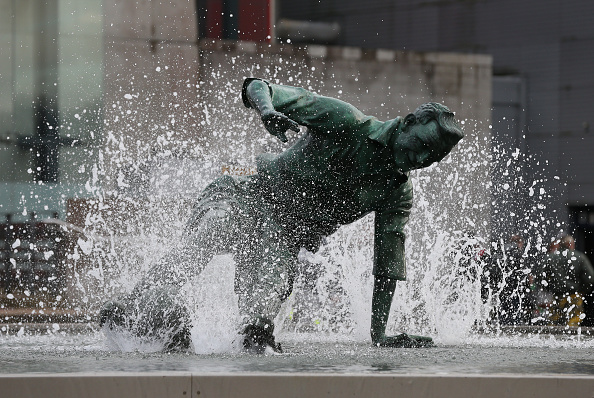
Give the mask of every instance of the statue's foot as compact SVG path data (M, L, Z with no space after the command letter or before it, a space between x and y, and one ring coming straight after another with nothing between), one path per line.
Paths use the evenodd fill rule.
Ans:
M104 304L99 313L99 326L102 327L105 325L110 329L112 329L117 326L124 326L125 322L125 306L117 301L109 301Z
M105 303L99 313L99 323L101 327L105 325L111 330L125 331L140 338L159 341L163 344L163 350L167 352L188 350L191 346L191 321L188 309L177 299L177 290L169 286L150 287L138 294L127 296L119 301L113 301Z
M377 346L381 347L404 348L423 348L436 347L431 337L420 336L410 335L403 333L395 336L387 336L383 337L380 341L373 343Z
M242 333L244 336L243 343L243 347L246 351L257 354L264 354L268 348L269 349L276 353L283 353L280 343L276 343L273 335L274 327L271 321L265 319L261 319L254 324L251 324L245 327Z

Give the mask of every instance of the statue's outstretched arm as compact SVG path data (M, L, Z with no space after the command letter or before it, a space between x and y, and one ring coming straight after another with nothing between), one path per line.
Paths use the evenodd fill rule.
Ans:
M287 142L287 138L285 134L287 130L292 130L296 132L300 131L299 124L282 113L275 110L270 95L270 91L268 85L264 82L260 80L252 80L247 87L246 92L247 99L252 107L257 110L266 129L273 135L277 137L283 142Z

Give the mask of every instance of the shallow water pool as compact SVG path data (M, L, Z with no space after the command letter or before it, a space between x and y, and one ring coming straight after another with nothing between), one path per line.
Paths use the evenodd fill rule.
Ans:
M143 352L139 349L128 352L114 351L107 348L104 335L100 330L80 333L59 332L41 335L0 335L0 373L8 374L19 373L132 372L178 371L207 374L252 372L349 373L436 374L542 374L565 375L594 375L594 339L586 337L554 335L500 336L477 335L468 338L468 343L452 345L438 343L437 348L421 349L391 349L370 347L367 341L351 341L324 336L293 334L283 334L277 337L286 352L281 355L254 355L235 350L225 353L202 354L186 353L159 353Z

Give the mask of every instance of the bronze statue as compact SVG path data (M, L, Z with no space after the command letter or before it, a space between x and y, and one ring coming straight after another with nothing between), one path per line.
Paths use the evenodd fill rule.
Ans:
M375 211L374 282L371 321L371 340L374 345L385 347L420 347L433 345L431 338L404 334L386 337L385 331L396 282L406 278L404 247L404 227L408 220L413 198L409 172L442 160L463 136L452 111L438 103L424 103L414 113L385 122L364 114L352 105L337 99L321 96L300 88L274 84L251 77L243 82L242 96L245 106L258 112L265 127L270 133L286 143L286 130L299 131L302 125L308 129L291 147L279 154L262 154L257 159L257 175L241 177L222 176L209 185L199 196L186 227L183 249L167 256L156 264L123 302L108 303L101 312L101 323L111 327L124 326L139 334L159 337L167 341L167 349L186 348L190 345L188 315L183 303L175 296L180 286L203 269L215 254L232 253L236 262L235 287L243 320L243 344L246 349L262 352L268 347L281 352L280 345L275 342L273 321L282 303L291 294L299 248L317 252L323 238L333 233L342 225L351 223Z

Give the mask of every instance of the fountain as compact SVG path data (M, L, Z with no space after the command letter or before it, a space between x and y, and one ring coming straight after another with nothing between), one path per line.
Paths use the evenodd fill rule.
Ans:
M386 52L354 56L351 50L311 46L305 55L291 46L252 47L248 44L202 43L198 78L187 70L183 57L170 50L169 59L149 58L149 67L129 75L106 71L105 120L105 143L86 188L92 198L74 203L71 211L85 221L79 225L62 224L75 243L66 256L70 267L68 307L77 314L76 323L50 322L36 331L23 323L2 325L0 345L0 389L11 392L26 390L30 396L51 386L66 396L102 387L105 395L126 388L132 395L161 396L168 392L194 396L231 395L276 396L295 391L300 395L357 395L384 396L396 392L417 396L433 392L446 396L461 396L471 389L481 396L501 396L506 389L545 396L576 394L592 388L594 340L584 332L560 334L507 334L489 322L493 301L482 299L482 262L475 256L482 250L498 250L490 244L490 165L507 163L507 159L493 158L490 145L488 93L483 92L490 74L490 62L479 56L461 56L455 61L445 55ZM406 247L409 274L407 282L399 283L387 329L434 336L437 349L380 349L371 347L368 338L372 281L373 215L338 230L316 254L302 250L300 274L293 293L277 317L277 337L288 353L275 356L253 356L242 353L237 333L238 309L233 287L233 260L227 256L216 257L202 273L183 287L191 304L193 353L160 353L162 346L130 336L106 335L84 316L93 316L104 299L129 291L154 260L179 244L181 231L196 193L220 173L252 173L255 154L282 149L241 106L237 91L243 76L264 74L270 79L307 87L348 101L386 120L415 107L426 99L438 99L455 109L467 135L457 150L439 164L412 174L416 197ZM533 250L540 251L543 239L532 241ZM475 80L450 81L455 74ZM174 90L158 91L173 84Z

